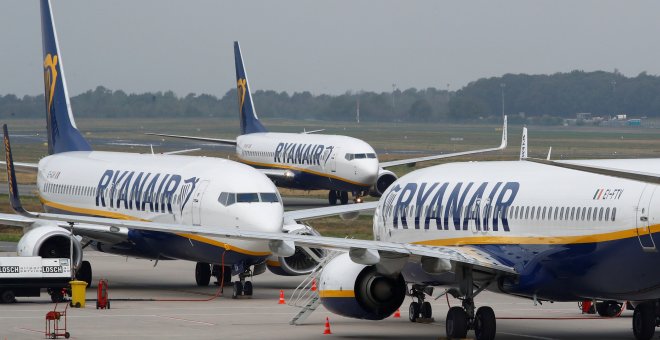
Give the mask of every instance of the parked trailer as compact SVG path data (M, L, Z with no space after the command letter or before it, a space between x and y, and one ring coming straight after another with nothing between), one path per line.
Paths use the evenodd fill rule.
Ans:
M58 258L24 257L18 256L16 257L0 257L0 302L5 303L12 303L16 301L15 297L37 297L41 295L41 290L45 288L49 294L53 302L60 302L64 301L64 292L69 286L69 281L71 281L71 267L69 258Z

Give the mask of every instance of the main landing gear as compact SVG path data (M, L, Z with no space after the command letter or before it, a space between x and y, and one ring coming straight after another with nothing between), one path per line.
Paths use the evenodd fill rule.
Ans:
M330 205L336 205L337 203L337 199L339 199L340 203L343 205L347 204L349 199L348 196L348 192L344 191L336 191L333 190L329 191L328 199Z
M491 340L495 338L496 328L496 320L494 312L492 308L487 306L482 306L475 311L474 297L487 287L487 283L475 290L471 268L461 268L460 291L453 290L449 292L455 297L462 300L462 307L455 306L450 308L447 314L446 321L446 334L448 339L453 339L466 338L468 330L474 330L476 340Z
M648 340L654 337L655 329L659 325L660 307L659 301L646 301L636 306L634 310L633 319L633 331L634 335L637 340Z
M223 276L222 266L218 265L213 265L212 267L209 263L197 262L195 270L195 278L197 286L208 286L210 282L212 276L217 278L219 280L215 284L219 284L222 274ZM222 279L225 285L231 283L231 266L225 266L224 275Z
M408 294L414 299L418 300L410 303L409 308L409 320L412 322L416 322L421 319L424 320L430 320L432 317L432 306L428 301L424 301L425 299L425 295L432 295L433 291L433 287L414 284Z
M241 296L252 296L253 290L252 282L246 280L246 277L252 277L252 273L249 269L242 272L244 273L239 274L239 281L234 282L232 296L233 300Z

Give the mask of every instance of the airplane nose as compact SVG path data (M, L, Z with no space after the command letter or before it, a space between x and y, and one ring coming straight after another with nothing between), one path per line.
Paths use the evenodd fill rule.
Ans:
M259 213L255 214L253 209L247 210L238 217L239 221L238 225L245 230L264 232L282 232L283 220L283 208L281 204L277 203L250 203L259 205L258 209Z
M369 184L374 184L377 178L379 169L378 164L376 160L369 159L364 162L358 166L358 176L360 176L362 183Z

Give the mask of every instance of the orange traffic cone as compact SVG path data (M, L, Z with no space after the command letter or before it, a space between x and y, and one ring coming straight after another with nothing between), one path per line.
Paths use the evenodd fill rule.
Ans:
M325 328L323 334L332 334L331 329L330 331L330 326L329 319L330 318L326 317Z
M311 289L311 291L317 291L317 288L316 279L313 279Z
M393 315L394 318L400 318L401 316L400 311L398 308Z
M287 302L285 302L283 290L280 290L280 293L279 300L278 304L284 304Z

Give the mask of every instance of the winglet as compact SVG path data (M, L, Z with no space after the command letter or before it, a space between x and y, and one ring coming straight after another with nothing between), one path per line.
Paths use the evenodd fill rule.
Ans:
M508 131L507 122L507 117L508 116L504 115L503 122L503 130L502 141L500 146L499 149L503 149L506 148L507 144L507 133L508 135L507 129Z
M520 160L525 160L528 156L528 145L527 132L527 128L523 126L522 138L521 142L520 155Z
M237 90L239 105L239 115L241 127L241 134L247 134L267 131L259 120L255 110L251 94L251 89L249 85L240 47L238 41L234 41L234 46L235 62L237 86Z
M19 195L15 172L8 131L6 124L3 124L4 143L6 159L7 176L8 180L9 198L10 203L13 210L17 213L23 215L27 213L27 212L22 206Z
M546 160L550 161L551 159L551 157L552 147L550 146L547 156Z

